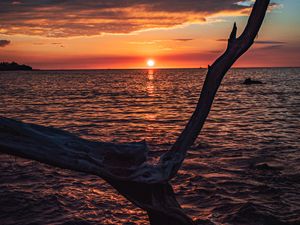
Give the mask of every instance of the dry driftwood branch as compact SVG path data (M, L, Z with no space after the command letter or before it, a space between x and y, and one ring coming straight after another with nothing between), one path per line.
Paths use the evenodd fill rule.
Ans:
M194 223L188 216L184 214L176 200L171 185L167 182L154 182L155 179L161 181L162 174L159 166L150 164L147 161L148 148L145 142L122 144L107 143L87 141L67 132L54 128L25 123L11 119L0 117L0 152L35 160L44 163L62 168L100 176L109 183L124 196L139 207L147 211L151 224L171 225L190 224Z
M229 69L238 58L249 49L258 33L268 7L269 0L257 0L254 5L249 19L245 29L240 36L236 38L237 28L235 24L228 40L228 45L226 51L209 68L196 109L182 133L169 151L162 155L158 164L151 164L148 160L148 148L146 143L142 142L138 143L118 144L87 141L69 133L58 129L31 124L27 124L10 119L0 117L0 151L5 153L39 161L50 165L100 176L109 183L128 199L138 206L147 211L151 224L160 225L194 224L192 220L186 215L182 211L174 196L172 188L168 181L177 174L189 148L194 142L202 128L211 108L214 98L224 76Z
M168 178L169 179L175 176L182 163L189 148L194 142L199 134L209 113L215 96L223 78L227 72L238 58L248 50L254 42L255 37L256 37L264 19L270 0L257 0L254 5L246 27L240 37L236 37L237 31L236 23L234 23L232 31L228 40L227 50L210 66L208 66L208 70L197 106L193 114L185 128L169 151L161 157L161 164L168 164L168 168L170 168L170 162L173 164L172 169L169 171Z

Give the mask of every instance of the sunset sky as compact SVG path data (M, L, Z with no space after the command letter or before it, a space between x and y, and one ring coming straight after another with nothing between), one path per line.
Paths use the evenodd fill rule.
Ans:
M156 61L156 67L163 68L179 67L188 68L206 67L226 48L226 42L234 21L236 21L240 32L243 28L248 17L253 1L224 0L220 1L210 0L125 0L101 0L95 1L83 0L0 0L0 61L13 61L30 65L36 69L80 69L115 68L142 68L147 67L147 59L152 58ZM300 15L300 0L277 0L272 2L264 24L257 38L256 45L235 64L236 67L263 67L300 66Z

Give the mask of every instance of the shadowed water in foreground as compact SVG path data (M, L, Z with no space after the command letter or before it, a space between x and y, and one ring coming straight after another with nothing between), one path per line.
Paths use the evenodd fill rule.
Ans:
M233 69L226 77L198 142L190 152L179 175L172 182L179 201L185 209L186 213L195 219L205 220L218 224L295 224L300 221L300 172L299 134L300 130L300 100L298 88L300 84L300 69ZM146 139L154 150L153 155L158 155L160 151L173 143L187 121L196 104L206 70L157 70L152 74L145 70L104 70L100 71L54 71L0 72L0 115L38 124L55 126L72 132L88 139L111 142L128 142ZM83 221L87 224L147 224L146 214L119 195L98 177L53 168L38 163L1 154L0 159L0 218L3 224L59 224ZM262 85L242 86L242 81L248 77L263 81Z

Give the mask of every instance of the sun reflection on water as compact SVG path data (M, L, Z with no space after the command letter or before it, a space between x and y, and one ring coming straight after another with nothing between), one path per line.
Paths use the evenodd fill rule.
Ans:
M153 96L154 94L155 89L154 84L154 70L150 69L148 71L148 77L147 75L148 81L147 79L146 89L149 96Z

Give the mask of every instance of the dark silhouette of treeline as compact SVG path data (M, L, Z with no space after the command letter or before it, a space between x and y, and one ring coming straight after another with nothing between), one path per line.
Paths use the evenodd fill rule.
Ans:
M32 67L31 67L27 65L19 65L18 63L14 62L8 63L10 62L0 62L0 71L6 71L21 70L32 70Z

